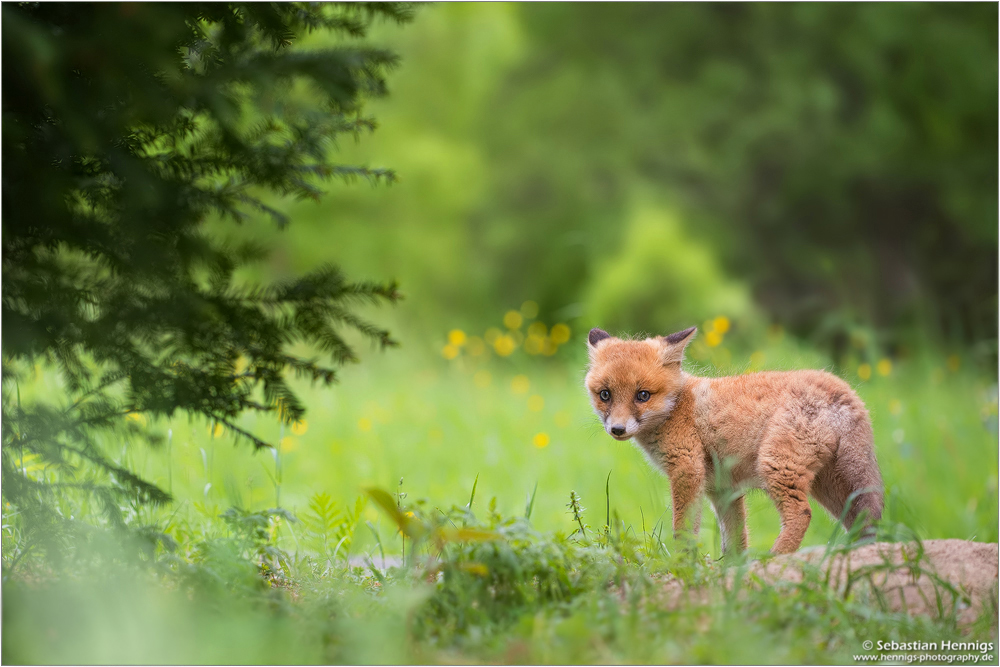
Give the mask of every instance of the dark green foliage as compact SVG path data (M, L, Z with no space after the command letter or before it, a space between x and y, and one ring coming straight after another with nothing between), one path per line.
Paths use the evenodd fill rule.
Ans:
M10 3L3 6L3 480L4 498L18 505L26 522L59 518L48 497L54 489L72 487L95 495L112 525L122 525L121 505L164 502L169 496L108 456L133 439L158 440L137 423L185 412L217 423L260 448L269 444L235 424L248 411L275 412L288 424L301 418L305 409L287 383L291 375L330 384L339 365L357 359L342 334L351 328L383 347L395 344L388 332L357 317L354 306L396 301L396 284L353 283L332 266L270 285L251 285L236 272L267 249L225 238L223 222L247 225L263 214L282 226L289 221L267 202L276 197L319 198L323 181L333 178L392 181L392 171L332 164L329 150L337 137L374 129L374 120L361 114L364 100L385 94L385 72L397 62L393 54L355 42L379 16L404 22L411 13L406 5L95 3ZM36 363L57 364L69 398L64 406L21 405L17 381ZM314 29L344 35L336 48L298 49L297 40ZM47 468L44 476L28 475L23 462L36 455Z
M661 4L595 4L578 7L552 4L521 8L531 50L498 93L483 134L498 170L491 200L482 208L484 230L492 220L515 226L482 252L493 260L495 283L513 303L524 294L536 295L544 312L581 300L580 286L603 278L594 272L615 249L637 193L682 208L687 229L700 230L720 252L729 275L747 279L758 301L776 320L840 353L853 326L869 326L886 334L884 344L900 343L915 331L925 338L995 345L997 302L997 6L988 4Z

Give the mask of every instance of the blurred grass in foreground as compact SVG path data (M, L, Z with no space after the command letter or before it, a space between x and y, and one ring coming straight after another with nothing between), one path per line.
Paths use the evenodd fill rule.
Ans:
M741 664L764 663L845 664L866 638L900 641L955 639L983 642L994 638L995 609L986 609L970 628L956 625L963 594L939 584L940 610L932 619L892 611L860 581L849 592L828 584L821 570L807 568L801 582L733 587L725 582L733 570L687 550L666 550L655 534L628 530L617 520L605 530L586 524L588 512L573 512L581 533L538 532L524 516L504 518L491 505L485 513L454 505L445 510L419 502L396 505L390 493L375 490L371 495L394 523L412 537L406 567L368 570L339 561L335 568L321 568L322 561L296 554L283 569L289 577L270 587L240 560L197 562L179 570L153 568L154 577L112 563L83 580L65 576L35 586L22 581L4 587L4 663L183 663L378 664L401 663L688 663ZM663 592L664 577L681 580L695 594L672 601ZM839 534L828 553L842 551L851 538ZM242 571L242 584L225 576L227 567ZM909 567L923 566L918 550Z

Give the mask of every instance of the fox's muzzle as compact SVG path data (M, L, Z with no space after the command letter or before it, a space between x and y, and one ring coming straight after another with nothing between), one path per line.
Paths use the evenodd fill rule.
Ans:
M634 417L629 417L624 423L620 421L613 421L609 420L604 423L606 432L617 440L628 440L638 432L640 424Z

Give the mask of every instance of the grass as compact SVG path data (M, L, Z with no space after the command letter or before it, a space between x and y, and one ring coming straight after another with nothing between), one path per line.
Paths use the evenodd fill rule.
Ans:
M953 618L915 619L889 612L861 592L845 596L815 578L791 587L753 586L740 595L727 594L714 519L707 510L696 550L675 543L669 529L668 483L630 444L611 441L595 421L582 389L583 357L576 341L547 361L516 354L507 359L441 358L437 341L415 350L374 355L343 373L342 384L328 391L303 387L309 421L288 428L248 417L242 425L282 445L278 451L255 453L204 423L181 420L150 425L171 435L161 449L121 447L121 458L137 471L171 490L177 500L165 509L138 508L131 520L170 536L154 553L131 562L89 543L89 569L50 571L26 558L4 580L4 662L293 662L500 662L513 663L710 662L845 662L868 636L907 642L924 637L958 637ZM895 361L886 374L843 372L872 412L878 453L887 488L887 523L905 523L920 537L997 541L997 403L995 382L958 363L929 355ZM766 496L748 498L752 557L766 552L778 533L778 516ZM772 369L826 365L816 353L786 341L762 346L756 359ZM663 577L680 577L705 594L678 609L655 603ZM746 355L720 348L702 351L690 369L720 373ZM826 544L837 527L818 507L803 546ZM25 547L8 507L4 530L4 567ZM59 394L57 380L42 371L33 385L20 388L23 401ZM382 555L407 557L405 569L350 567L365 559L379 566ZM62 509L85 521L96 509L72 503ZM970 633L991 639L996 620L987 618Z
M228 507L305 509L314 493L326 492L340 505L350 504L370 486L403 491L443 506L471 490L477 478L479 504L495 497L502 514L518 513L536 486L534 523L543 530L566 529L565 496L574 489L590 507L604 506L609 488L611 505L628 525L655 532L664 520L669 524L669 484L631 444L612 441L596 421L582 388L583 358L547 364L535 360L477 365L435 358L419 363L391 352L346 370L341 385L329 390L302 389L310 411L306 423L285 429L270 420L248 418L242 425L281 445L279 452L254 453L224 434L214 435L209 424L179 420L156 428L172 428L171 446L158 451L138 447L125 453L136 470L170 489L178 497L177 516L216 515ZM876 374L866 382L848 376L872 414L879 460L886 481L888 518L911 525L921 537L997 540L996 388L971 373L936 368L931 360L897 361L887 378ZM752 547L766 552L780 529L776 511L764 494L751 494L748 505ZM824 544L834 522L817 506L805 545ZM772 352L783 367L808 366L795 349ZM705 520L701 538L711 553L717 554L713 521ZM364 518L377 522L380 515L369 506ZM283 546L291 546L292 535L285 534Z
M850 663L865 638L896 642L948 638L989 642L995 631L995 616L989 613L963 635L950 602L939 618L915 618L889 610L860 586L847 593L826 583L820 569L808 570L802 581L768 587L751 578L740 588L727 583L727 565L741 567L741 562L719 563L690 550L666 550L649 534L637 534L618 522L606 531L582 524L587 536L539 531L523 516L503 517L493 508L477 515L463 505L442 511L422 501L398 507L392 494L375 492L373 498L411 540L406 566L371 571L341 562L331 572L313 557L290 557L282 569L290 576L271 588L251 569L225 579L223 562L194 558L186 569L123 573L120 568L103 568L83 578L73 577L30 586L20 581L5 587L5 663L352 663L356 664L497 662L518 664L627 663ZM689 596L664 599L662 586L671 579L684 581Z

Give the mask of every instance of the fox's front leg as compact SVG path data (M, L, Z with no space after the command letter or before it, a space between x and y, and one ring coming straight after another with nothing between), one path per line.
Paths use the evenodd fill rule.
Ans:
M704 489L705 475L704 460L693 451L687 450L666 458L667 473L670 481L673 509L673 529L675 540L684 529L689 520L692 533L696 537L700 527L701 509L700 499Z

